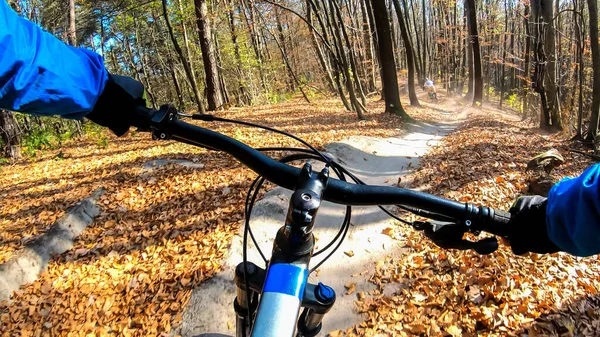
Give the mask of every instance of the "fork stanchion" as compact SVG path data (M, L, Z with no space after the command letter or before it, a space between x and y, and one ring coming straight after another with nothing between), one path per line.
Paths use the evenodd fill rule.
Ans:
M266 271L251 262L247 262L245 272L243 263L238 264L235 270L235 277L234 281L236 285L237 289L236 297L234 301L234 309L236 313L236 337L245 337L250 336L251 328L251 324L258 306L258 295L262 288L265 280ZM248 278L249 289L246 289L245 274ZM251 303L248 303L247 297L251 299ZM247 296L247 291L250 291L250 297ZM248 322L248 318L250 318L250 322Z

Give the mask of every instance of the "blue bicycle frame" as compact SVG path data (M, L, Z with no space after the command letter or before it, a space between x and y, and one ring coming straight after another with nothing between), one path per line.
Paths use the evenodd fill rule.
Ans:
M308 277L308 269L302 266L281 263L277 263L269 266L257 314L252 332L253 337L273 336L290 337L294 336L297 322Z
M320 332L324 315L328 312L335 302L335 292L329 287L322 284L314 285L307 283L309 272L308 266L313 253L315 240L312 231L319 206L323 190L328 178L328 168L318 173L313 173L310 164L306 163L302 170L295 190L291 197L288 212L284 226L280 228L274 241L272 255L266 272L253 264L247 262L239 265L236 269L236 283L238 291L234 306L238 316L237 325L237 337L246 337L250 330L252 337L314 337ZM300 311L301 307L305 308L301 315Z

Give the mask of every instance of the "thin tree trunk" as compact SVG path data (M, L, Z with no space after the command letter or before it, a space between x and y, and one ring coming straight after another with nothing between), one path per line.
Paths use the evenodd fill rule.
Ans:
M367 74L368 80L367 90L370 92L376 91L375 78L376 69L374 56L373 55L373 40L371 36L375 32L371 32L368 13L365 2L368 2L369 0L360 0L362 19L362 28L364 44L366 52L366 61L368 62L369 74Z
M413 58L414 54L411 42L409 38L408 33L400 7L399 0L393 0L393 2L395 9L402 37L406 51L406 55L408 72L408 87L410 102L412 106L420 106L416 93L415 88L415 63Z
M252 98L249 93L244 84L244 72L242 69L242 61L240 52L240 48L238 42L238 36L237 31L235 26L234 13L234 9L232 4L228 3L228 19L232 43L234 47L234 54L236 62L236 68L238 76L238 104L243 105L249 104L252 102Z
M4 149L3 153L4 157L13 159L17 159L21 157L21 151L20 144L21 142L19 128L13 112L7 111L9 110L0 109L0 136L3 141L4 145Z
M352 111L356 112L360 120L364 119L363 111L367 109L359 102L356 96L354 85L352 79L354 78L350 72L351 67L345 53L344 46L344 41L341 36L338 25L336 25L336 19L335 8L330 2L329 7L329 15L326 10L324 12L326 16L328 25L331 35L335 42L334 44L336 49L337 57L340 61L340 63L336 65L338 67L338 71L344 76L344 81L349 95Z
M465 97L466 100L473 100L474 78L474 73L473 50L473 46L471 42L471 39L469 31L470 26L468 22L469 22L470 15L468 13L468 8L469 7L465 6L465 14L467 26L467 34L466 39L467 39L466 43L467 47L466 49L467 57L466 59L467 63L468 79L467 84L468 88L467 89L467 93Z
M69 0L68 23L68 27L67 38L69 45L73 46L77 46L76 22L75 0ZM83 132L81 122L80 120L74 121L76 129L76 135L82 135Z
M68 22L68 43L72 46L76 46L77 42L76 31L76 19L75 4L75 0L69 0Z
M415 35L417 44L415 50L415 45L412 40L412 33L410 28L411 22L410 17L410 13L407 2L406 0L402 0L402 3L404 11L405 19L405 23L407 28L407 32L413 48L413 57L419 85L423 84L425 80L425 76L422 70L419 51L420 49L419 44L419 40L418 35L416 31L416 26L415 29ZM414 14L413 19L414 21Z
M218 38L215 35L213 39L215 46L215 51L217 63L217 67L219 70L219 84L222 95L223 102L222 103L223 108L227 108L230 102L230 98L229 94L223 73L222 62Z
M208 106L207 110L212 111L219 109L223 107L223 100L220 83L219 82L219 71L217 63L217 60L212 39L211 26L208 16L207 0L194 0L196 19L198 28L199 38L205 73L205 87Z
M261 86L265 91L267 88L266 81L263 66L263 56L262 51L259 45L259 40L258 35L256 32L254 16L254 7L252 1L248 6L245 2L249 0L239 0L240 8L239 6L239 11L244 14L244 17L250 38L252 47L258 64L259 78L260 78Z
M530 5L527 3L525 3L524 8L524 19L523 19L525 30L525 54L524 67L523 90L523 120L525 119L528 113L529 108L528 103L528 97L530 85L529 86L530 70L531 39L530 24Z
M104 16L104 7L103 2L99 2L98 4L100 12L100 18L99 22L100 26L100 41L101 53L102 57L106 59L105 48L105 37Z
M585 29L583 17L583 12L584 4L582 0L581 0L579 8L580 17L578 15L579 21L576 25L578 32L578 74L579 86L578 105L577 128L577 134L576 134L579 139L584 138L582 137L583 111L583 90L584 64L583 57L585 45L583 40L585 35L584 30Z
M510 75L511 83L509 90L511 90L517 87L516 80L516 69L515 65L517 62L515 58L514 59L514 55L516 55L515 50L515 46L516 24L516 14L514 18L511 22L510 48L510 51L511 55L509 58L511 61Z
M183 99L183 95L182 93L181 86L177 77L174 64L170 56L167 59L169 69L175 89L180 108L184 109L185 105Z
M600 51L598 41L598 13L596 0L587 0L589 15L590 36L592 57L593 79L593 87L591 111L591 117L589 123L588 133L586 139L595 141L598 134L598 130L600 102Z
M336 90L331 71L320 46L318 42L313 29L309 29L310 31L311 40L320 64L323 70L325 77L329 90L334 91ZM307 1L307 20L310 25L312 25L312 7L308 0Z
M198 84L197 78L195 70L194 59L191 51L188 32L185 13L183 3L184 0L178 0L179 12L181 16L181 23L184 41L183 51L185 52L186 57L185 59L181 59L182 63L188 63L191 75L190 81L194 83L192 87L193 90L198 92L198 97L202 97ZM196 95L196 93L193 94Z
M349 63L352 74L353 82L357 90L362 103L363 109L366 104L366 97L362 87L356 62L356 58L349 37L347 33L342 15L341 10L335 1L330 1L334 4L335 12L337 14L337 18L343 39L347 47L349 53L348 58ZM335 18L332 19L335 20Z
M156 102L154 96L154 91L150 81L150 77L148 74L145 58L145 56L142 52L142 49L138 39L140 35L137 26L137 22L134 17L135 33L135 41L137 45L135 49L137 56L137 61L139 62L142 69L143 79L145 83L145 90L150 100L151 106L156 106ZM130 49L130 53L133 54L130 44L127 45Z
M465 0L465 4L468 9L468 15L469 33L471 36L470 43L472 43L474 71L474 88L473 105L477 105L482 103L483 95L483 80L482 75L481 54L479 42L478 30L477 26L475 0Z
M426 9L426 4L425 0L422 0L422 23L423 45L423 50L422 54L423 66L423 72L426 78L428 76L427 59L427 30Z
M187 61L174 35L172 27L169 19L167 5L167 0L162 0L163 11L163 15L165 19L170 38L183 66L191 86L196 104L200 113L204 114L205 110L201 100L201 96L197 85L195 77L189 63Z
M505 11L505 23L504 21L505 28L502 46L503 47L501 68L500 87L500 96L499 106L501 109L502 105L504 96L505 84L505 75L506 65L505 67L506 59L507 40L508 26L508 20L509 14L508 5L508 1L505 1L504 5Z
M311 103L305 92L302 87L302 84L301 84L291 66L291 65L284 48L282 42L278 41L278 40L274 34L272 34L274 40L279 48L282 55L282 59L283 59L287 69L294 82L298 87L307 103Z
M458 52L460 56L461 62L460 60L459 78L457 91L459 97L462 97L464 90L465 78L465 74L467 70L467 58L468 48L466 48L467 43L462 43L464 40L462 31L463 31L462 27L466 27L466 18L467 17L463 16L463 23L458 37L459 41L459 45Z
M420 41L421 41L416 18L417 17L416 13L414 9L415 8L413 0L410 0L410 10L413 14L412 16L413 26L415 30L416 49L415 54L417 54L417 57L420 64L419 86L423 86L425 80L426 74L426 70L424 64L423 55L421 52L421 45Z
M563 130L562 123L559 94L556 75L557 70L556 46L553 4L552 0L541 0L542 4L542 14L544 21L547 25L545 33L545 38L544 47L546 54L548 67L545 78L546 86L548 92L547 99L551 117L552 127L558 130Z
M534 62L535 68L533 80L536 90L540 95L541 106L540 107L540 127L546 129L551 129L551 112L553 107L548 103L552 101L551 97L557 93L553 89L548 87L554 83L548 74L549 69L548 65L547 48L544 47L546 43L551 44L548 40L549 35L547 31L551 28L545 23L544 12L544 1L546 6L549 5L552 9L552 2L551 0L532 0L531 3L534 26L535 28L535 58Z
M274 8L276 22L276 26L279 40L278 45L281 50L282 54L287 60L287 55L290 55L286 47L286 42L285 44L286 39L284 35L283 28L280 17L280 9L277 7ZM291 67L286 66L287 72L287 76L286 83L287 81L288 90L293 91L295 90L295 83L294 76L292 73Z
M371 0L364 0L365 8L367 12L367 16L369 20L369 24L371 35L373 48L374 52L373 65L373 75L375 78L376 74L380 72L381 63L379 59L379 46L377 34L377 30L375 26L375 22L373 10L371 4Z

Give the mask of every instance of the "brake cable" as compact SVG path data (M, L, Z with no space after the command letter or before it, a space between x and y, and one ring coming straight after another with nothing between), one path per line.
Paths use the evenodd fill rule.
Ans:
M299 142L310 149L294 148L262 148L258 150L265 151L273 150L278 151L293 151L302 152L319 156L321 160L326 163L326 166L336 167L338 170L347 175L358 184L367 185L365 183L329 156L323 153L299 137L287 132L270 127L245 121L223 118L208 114L187 114L179 113L180 116L187 117L197 120L209 122L223 122L248 126L265 130L280 134L291 138ZM457 220L437 213L406 206L402 205L395 205L399 208L420 216L443 221L455 221ZM384 213L393 219L416 229L414 222L407 221L393 214L382 206L378 206ZM257 243L251 234L251 236L255 244ZM264 260L264 254L260 253Z
M281 161L286 163L295 160L310 159L324 162L327 167L332 167L340 179L345 175L349 176L356 184L365 185L367 184L361 180L331 157L323 153L299 137L287 132L270 127L249 122L224 118L208 114L191 114L193 115L179 113L180 116L208 122L223 122L247 126L261 129L283 135L293 139L308 147L308 149L288 147L269 147L257 149L264 152L271 151L285 151L300 152L305 156L293 155L282 158ZM411 227L416 230L434 229L444 222L446 224L457 223L457 219L445 216L441 214L403 205L396 205L396 207L422 217L437 220L433 222L415 221L407 221L393 214L382 206L377 206L387 215L393 219ZM259 176L253 182L248 192L245 209L244 250L247 248L247 235L249 234L264 262L268 261L259 246L251 230L249 220L253 206L256 200L259 190L262 186L265 180L264 178ZM349 215L351 211L351 207L347 206L346 216L338 233L335 237L323 250L319 251L314 254L316 256L326 249L330 248L341 235L342 239L336 246L331 253L326 256L317 266L318 267L328 259L339 247L344 238L350 223ZM250 195L254 189L251 200Z

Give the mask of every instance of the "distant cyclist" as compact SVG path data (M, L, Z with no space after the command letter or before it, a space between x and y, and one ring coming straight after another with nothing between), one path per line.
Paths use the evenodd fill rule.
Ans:
M424 89L428 94L431 99L433 99L437 100L437 95L435 87L433 81L427 78L425 82L423 87Z
M145 104L143 85L131 78L108 74L101 56L91 51L68 46L33 23L18 16L4 0L0 0L0 108L40 115L58 115L68 118L79 118L86 117L99 124L108 127L117 135L125 135L130 126L145 127L149 122L146 116L138 116L136 106ZM552 187L547 198L536 196L520 197L510 211L514 220L509 223L508 238L513 251L518 254L529 252L546 253L565 251L573 255L586 256L600 253L600 163L590 167L577 178L566 178ZM436 97L433 81L427 79L424 86L428 93Z

